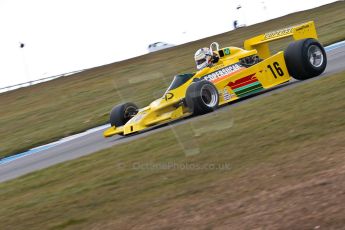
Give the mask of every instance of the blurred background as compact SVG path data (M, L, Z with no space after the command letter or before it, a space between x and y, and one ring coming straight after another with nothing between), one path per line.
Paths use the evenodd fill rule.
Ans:
M148 49L149 45L161 42L171 45L178 45L228 31L238 27L254 24L294 12L312 8L329 3L335 0L322 0L316 1L310 0L300 1L296 4L281 0L259 0L255 1L219 0L215 2L204 0L177 1L139 0L123 1L101 0L58 0L47 1L41 0L0 0L0 25L1 30L0 43L0 88L24 82L102 65L119 61L155 51Z

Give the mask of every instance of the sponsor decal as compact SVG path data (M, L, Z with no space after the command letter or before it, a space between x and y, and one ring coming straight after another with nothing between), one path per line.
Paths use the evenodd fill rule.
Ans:
M234 91L237 96L246 96L253 93L257 92L263 89L262 85L260 83L254 73L254 74L252 74L237 80L234 82L230 82L226 85L229 86Z
M283 36L292 32L293 28L294 27L289 27L287 28L271 32L265 33L264 35L264 39L269 39L277 37Z
M173 98L174 96L174 94L172 93L166 93L164 97L165 100L167 101Z
M224 68L218 70L203 77L201 78L209 81L213 81L218 80L222 78L226 77L235 72L243 68L239 63L238 63L231 65Z
M224 51L225 56L226 55L230 55L230 49L229 48L225 48Z
M141 113L140 113L136 115L128 121L128 124L135 123L139 121L144 117L145 113L145 112Z
M221 69L225 67L223 64L220 64L213 67L216 71L217 70Z
M299 31L304 29L309 28L309 23L308 25L304 25L296 29L296 31Z
M231 99L231 95L226 88L224 88L223 93L223 97L225 101L227 101Z

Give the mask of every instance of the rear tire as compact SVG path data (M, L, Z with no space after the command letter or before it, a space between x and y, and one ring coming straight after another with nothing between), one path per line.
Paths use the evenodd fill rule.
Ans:
M327 58L326 53L323 47L317 40L310 38L306 39L300 40L290 43L284 53L284 56L289 74L296 79L301 80L305 80L319 75L325 70L327 63Z
M122 126L128 122L137 112L138 110L138 106L133 103L125 103L118 105L113 108L110 114L110 122L111 126L113 126L117 127Z
M193 115L199 115L208 113L213 111L218 107L219 101L219 96L218 92L216 88L211 82L204 80L200 81L198 81L193 83L187 88L186 95L186 101L187 107L191 109Z

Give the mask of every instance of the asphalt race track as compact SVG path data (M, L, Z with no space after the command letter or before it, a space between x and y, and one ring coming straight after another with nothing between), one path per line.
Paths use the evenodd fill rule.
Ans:
M1 160L0 163L0 182L2 182L24 175L28 173L54 165L58 163L78 158L121 143L132 141L150 134L171 128L172 127L167 125L136 135L128 137L123 137L117 136L106 139L102 136L103 130L107 127L101 127L71 138L67 138L62 141L34 149L20 155ZM270 95L271 93L288 89L297 85L316 80L321 77L326 77L332 74L345 70L345 44L341 43L327 48L328 64L326 70L321 76L305 81L292 81L254 97L244 100L242 100L229 106L225 106L215 112L222 110L228 110L233 106L248 102L250 100L256 100L264 96ZM190 119L175 122L172 126L190 121ZM211 113L203 116L211 116L215 113Z

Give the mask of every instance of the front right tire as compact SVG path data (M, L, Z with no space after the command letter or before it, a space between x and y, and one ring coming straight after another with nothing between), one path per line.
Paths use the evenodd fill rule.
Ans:
M110 114L110 122L111 126L113 126L117 127L125 125L138 111L138 106L133 103L125 103L118 105L113 108Z
M187 89L186 94L186 98L185 98L187 106L191 111L194 115L199 115L208 113L213 111L218 107L219 101L219 95L217 90L215 86L210 82L205 80L200 80L202 81L193 82Z

